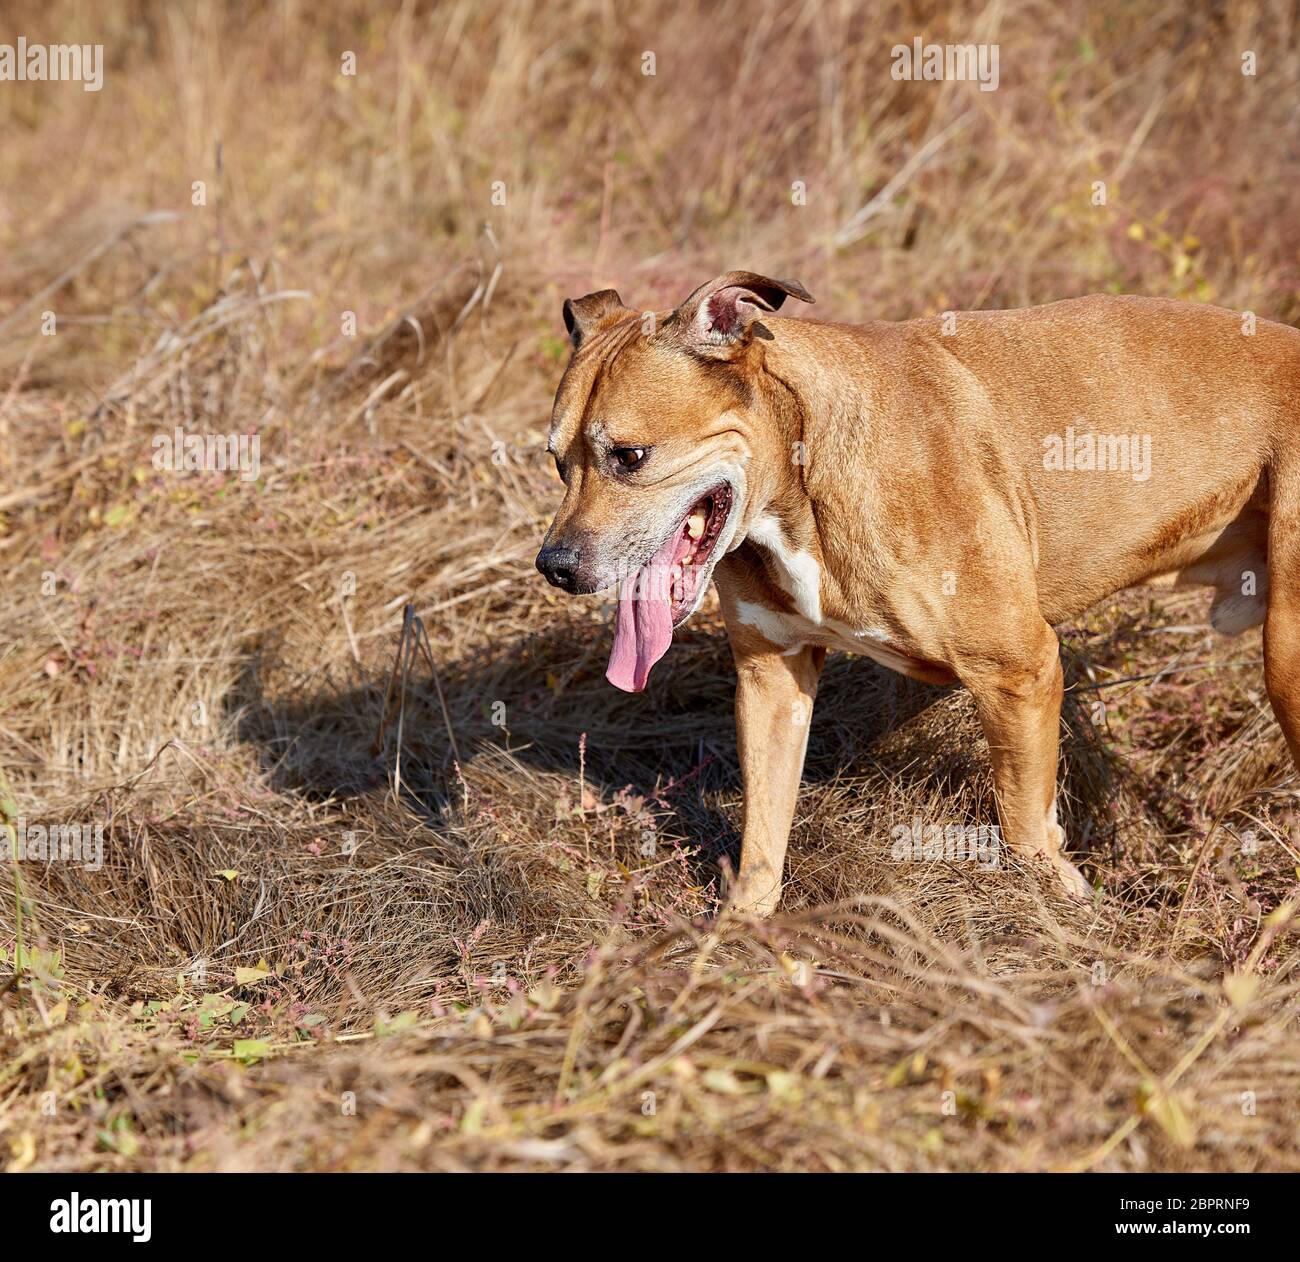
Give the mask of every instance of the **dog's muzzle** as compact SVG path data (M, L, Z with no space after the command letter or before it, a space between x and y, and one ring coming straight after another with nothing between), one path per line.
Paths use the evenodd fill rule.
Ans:
M571 593L576 591L577 576L581 558L578 550L566 547L548 546L540 550L536 559L536 567L550 584Z

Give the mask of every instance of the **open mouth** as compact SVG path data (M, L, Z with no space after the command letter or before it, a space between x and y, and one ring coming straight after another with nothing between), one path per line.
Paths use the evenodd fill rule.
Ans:
M612 684L631 693L643 690L651 669L670 646L673 632L696 608L712 568L713 554L729 516L733 500L732 487L724 481L699 499L653 557L620 586L614 641L606 676Z
M672 565L669 577L670 610L674 628L687 618L698 602L701 583L707 579L706 567L729 515L732 498L731 486L724 483L696 502L677 533L679 557Z

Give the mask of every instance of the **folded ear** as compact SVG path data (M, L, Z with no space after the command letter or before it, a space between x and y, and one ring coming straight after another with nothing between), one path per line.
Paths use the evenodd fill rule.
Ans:
M798 282L777 280L746 271L734 271L723 274L694 291L676 310L675 319L681 326L687 345L697 353L716 358L729 358L739 353L750 341L760 313L778 310L788 295L811 304L815 300Z
M615 319L632 313L624 305L616 290L606 289L575 299L566 299L562 307L563 318L575 351L589 335Z

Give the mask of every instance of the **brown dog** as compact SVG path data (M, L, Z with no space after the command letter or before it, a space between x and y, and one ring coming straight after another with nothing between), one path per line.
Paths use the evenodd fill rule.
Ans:
M767 317L789 296L811 303L801 285L733 271L702 286L668 316L633 312L609 289L564 304L574 351L557 393L549 445L567 490L536 563L549 582L575 593L621 585L609 680L636 692L715 578L738 672L735 721L745 794L742 859L733 905L767 915L777 903L818 676L829 648L861 653L919 680L962 683L971 691L990 746L1002 834L1020 853L1043 860L1070 894L1088 896L1090 886L1060 852L1056 781L1062 674L1054 626L1126 586L1152 581L1213 585L1212 624L1228 634L1265 622L1266 690L1295 759L1300 752L1300 331L1233 311L1166 300L1096 296L1033 308L854 326Z

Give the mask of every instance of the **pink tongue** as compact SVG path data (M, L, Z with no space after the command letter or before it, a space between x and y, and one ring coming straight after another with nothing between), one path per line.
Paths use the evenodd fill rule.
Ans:
M672 641L671 580L672 568L683 542L680 532L675 532L655 556L635 574L624 581L620 589L614 639L606 675L608 681L624 691L639 692L644 689L652 667L666 652Z

